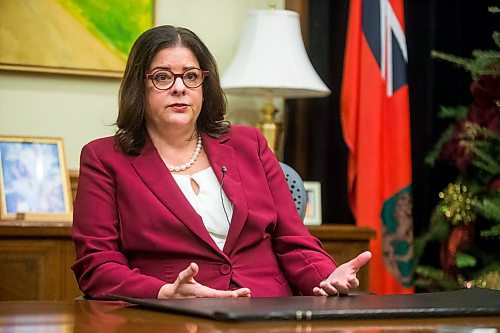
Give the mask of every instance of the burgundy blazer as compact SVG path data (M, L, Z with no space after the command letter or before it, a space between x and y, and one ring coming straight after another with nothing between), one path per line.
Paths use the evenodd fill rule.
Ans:
M236 286L250 288L253 297L289 296L295 294L311 295L313 289L336 268L335 262L322 248L320 242L309 234L297 211L280 165L260 132L253 127L232 126L229 134L218 139L202 134L204 148L217 178L221 181L223 165L227 170L224 176L223 189L234 206L234 210L226 242L222 252L216 245L208 233L200 217L188 202L163 162L152 142L148 140L138 156L124 154L115 144L113 137L102 138L89 143L82 149L79 182L74 208L74 218L72 234L76 249L77 260L72 267L81 290L88 296L100 298L109 293L141 298L155 298L163 284L174 282L179 272L187 268L190 262L196 262L201 270L195 279L200 283L216 289L227 290Z

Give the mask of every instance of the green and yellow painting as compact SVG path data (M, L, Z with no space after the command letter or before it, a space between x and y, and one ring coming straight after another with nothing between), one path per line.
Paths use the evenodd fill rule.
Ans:
M128 53L135 39L144 31L152 27L154 23L154 0L0 0L0 68L10 69L76 73L94 75L117 76L123 73Z

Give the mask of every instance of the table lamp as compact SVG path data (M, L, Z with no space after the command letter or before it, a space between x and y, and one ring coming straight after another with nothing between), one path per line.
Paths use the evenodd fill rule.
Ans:
M328 96L331 92L315 71L307 55L302 38L298 13L288 10L269 9L265 10L251 10L247 16L245 29L236 54L221 80L224 91L229 94L266 97L266 102L262 110L262 121L257 125L268 141L270 148L276 153L279 146L279 140L281 129L281 124L277 123L274 117L277 110L273 103L273 97L294 98L323 97Z

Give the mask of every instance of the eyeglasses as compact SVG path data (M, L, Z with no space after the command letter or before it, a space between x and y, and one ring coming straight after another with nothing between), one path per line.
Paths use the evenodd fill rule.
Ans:
M188 69L181 74L175 74L168 70L159 70L153 73L149 73L145 75L146 79L150 79L155 87L160 90L167 90L171 88L174 84L177 78L181 78L185 86L189 88L196 88L200 86L203 82L205 77L209 76L209 71L204 71L198 68L192 68Z

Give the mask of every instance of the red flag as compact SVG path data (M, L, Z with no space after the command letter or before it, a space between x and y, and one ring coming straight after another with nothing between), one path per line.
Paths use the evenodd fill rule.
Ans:
M404 28L404 13L403 0L351 0L347 35L341 96L342 125L344 138L349 150L348 185L350 203L357 225L373 228L377 233L376 238L369 244L373 255L370 265L370 291L379 294L402 293L413 293L411 277L413 268L413 231L411 185L411 153L408 87L406 77L407 52Z

